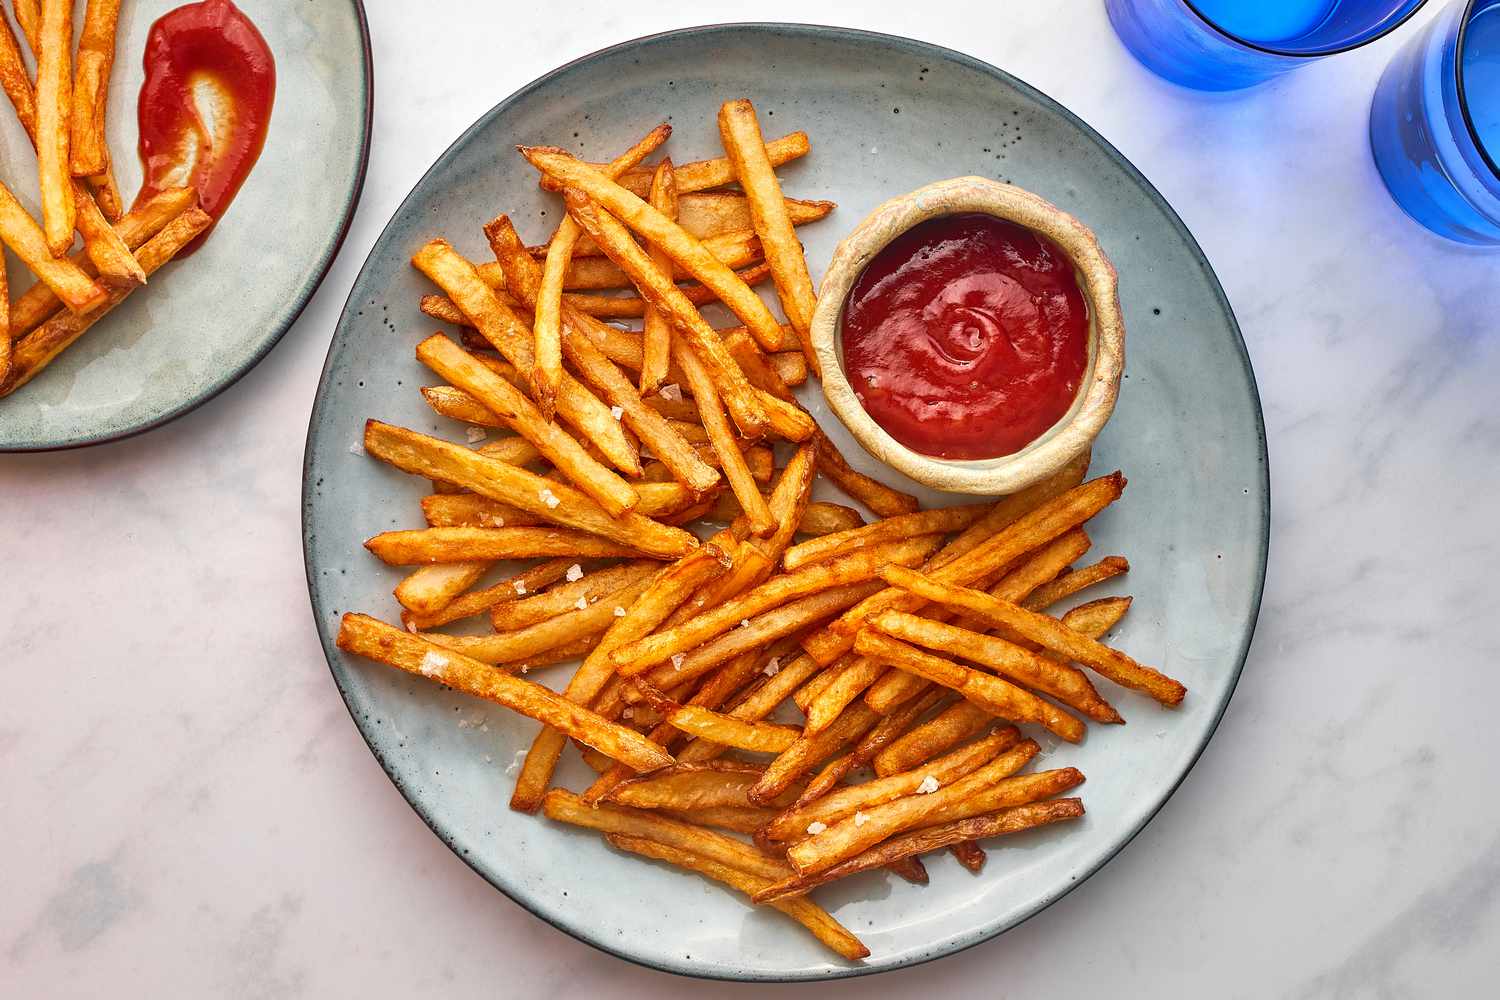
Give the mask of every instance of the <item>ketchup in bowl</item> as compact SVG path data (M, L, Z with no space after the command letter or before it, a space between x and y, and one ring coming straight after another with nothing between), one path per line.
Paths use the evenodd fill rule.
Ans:
M849 291L842 320L842 342L847 378L866 412L895 439L912 450L934 457L965 460L1001 457L1020 451L1059 421L1073 405L1088 363L1088 308L1070 260L1054 242L1020 225L985 214L967 213L932 218L912 227L876 254Z
M145 176L137 205L170 186L193 186L198 190L201 208L216 220L220 218L244 182L264 146L274 99L276 74L272 53L254 24L230 0L205 0L169 11L150 27L144 55L145 77L138 100L139 148ZM195 251L207 235L207 231L186 249Z

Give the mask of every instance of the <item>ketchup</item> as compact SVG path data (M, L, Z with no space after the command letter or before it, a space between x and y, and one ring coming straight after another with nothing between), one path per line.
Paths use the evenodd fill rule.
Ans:
M1019 452L1064 416L1074 402L1087 364L1088 310L1069 259L1054 242L1020 225L983 214L955 214L921 222L886 246L871 260L850 291L844 313L842 335L846 373L866 412L899 442L922 454L951 459L984 459Z
M152 25L144 51L145 78L138 101L139 150L146 175L136 205L167 188L190 185L198 190L201 208L217 221L227 209L260 154L268 131L275 89L274 56L254 24L229 0L205 0L169 11ZM197 250L207 232L185 251Z

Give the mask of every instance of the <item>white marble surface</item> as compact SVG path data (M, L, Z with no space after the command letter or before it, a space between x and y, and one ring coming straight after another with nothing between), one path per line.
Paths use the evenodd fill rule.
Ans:
M570 940L506 901L446 850L400 799L360 740L333 688L312 628L303 578L298 503L305 422L333 324L358 266L387 217L433 158L483 110L555 64L643 32L752 17L862 26L954 46L1010 70L1069 106L1132 159L1176 207L1213 261L1245 331L1264 399L1273 471L1273 554L1260 630L1236 698L1198 768L1149 828L1086 886L999 940L936 964L852 983L786 989L807 996L973 995L1401 996L1489 992L1500 935L1500 806L1493 797L1494 705L1500 698L1494 571L1500 491L1500 259L1448 245L1408 222L1384 195L1364 143L1368 95L1400 37L1313 66L1256 92L1218 99L1175 89L1146 74L1117 44L1097 0L1059 3L571 3L559 21L472 0L430 5L371 2L376 61L376 136L366 192L344 252L306 313L271 356L237 386L193 415L141 438L80 452L0 459L0 943L0 993L9 996L743 995L633 967Z

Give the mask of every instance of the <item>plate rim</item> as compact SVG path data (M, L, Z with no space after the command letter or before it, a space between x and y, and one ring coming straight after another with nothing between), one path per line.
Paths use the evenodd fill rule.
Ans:
M1121 853L1165 807L1195 767L1217 731L1242 675L1258 624L1268 565L1271 520L1270 463L1262 400L1246 341L1216 272L1191 231L1158 190L1123 153L1067 107L1034 86L988 62L948 47L910 37L854 28L799 22L748 21L711 23L646 34L588 52L561 64L523 85L484 112L443 150L407 193L373 243L354 280L330 342L310 415L303 462L302 525L304 566L313 620L334 685L362 741L407 805L457 859L513 903L573 939L633 965L686 978L725 982L802 983L856 978L907 969L966 951L1021 925L1079 887ZM744 30L774 32L863 43L887 44L954 62L987 75L1060 114L1120 167L1164 214L1201 265L1230 326L1253 397L1256 434L1260 447L1260 542L1249 618L1223 698L1181 773L1133 829L1124 830L1110 850L1055 893L1035 900L1013 919L981 928L972 940L948 939L925 953L879 967L855 963L832 965L811 973L763 973L727 965L693 969L675 967L629 953L600 935L590 936L560 922L489 877L472 856L456 849L452 840L418 804L384 758L368 740L333 664L342 654L322 626L324 611L318 594L312 557L313 452L339 332L354 307L354 290L384 238L431 176L454 157L473 135L523 97L585 62L656 41Z
M62 438L5 445L0 445L0 454L42 453L68 451L121 441L155 430L201 407L238 382L263 360L296 322L321 286L339 255L350 230L363 193L371 152L375 95L373 72L373 49L364 0L348 0L354 10L361 40L362 84L364 96L364 113L361 125L360 149L355 180L346 197L338 230L325 246L326 256L302 294L289 300L294 304L272 323L275 331L238 367L204 390L158 414L116 431L88 433Z

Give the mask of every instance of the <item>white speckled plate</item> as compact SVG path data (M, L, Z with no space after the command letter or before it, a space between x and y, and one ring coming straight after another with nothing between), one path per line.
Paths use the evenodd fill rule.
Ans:
M269 133L259 160L210 239L193 257L166 266L29 383L0 401L0 451L61 449L103 443L151 429L191 410L229 386L265 356L300 314L337 254L359 198L369 153L373 91L370 43L361 0L288 3L283 0L235 0L263 34L276 59L277 89ZM137 151L136 102L143 78L142 55L150 24L184 0L143 0L123 5L107 122L116 178L127 201L138 190L142 173ZM34 214L38 215L33 153L9 106L0 100L0 161L9 167L3 179ZM30 273L12 259L10 287L18 292L32 284Z
M562 930L629 960L684 974L759 981L818 979L886 970L953 953L1011 927L1072 889L1119 851L1162 805L1202 751L1233 691L1257 615L1267 551L1267 463L1258 398L1244 346L1212 270L1173 211L1114 149L1056 103L991 66L918 42L846 30L782 25L739 25L695 29L637 40L570 63L505 100L456 141L417 186L380 237L356 283L334 339L309 429L304 498L305 551L314 612L336 682L370 747L412 806L468 864L512 898ZM1135 605L1115 637L1121 647L1183 679L1191 691L1181 710L1164 712L1137 695L1110 690L1130 725L1095 730L1082 747L1058 747L1046 756L1048 765L1077 765L1088 775L1085 821L996 843L983 874L974 878L944 854L930 859L931 885L921 889L874 873L819 891L818 896L874 953L860 965L835 960L798 927L692 875L617 854L594 835L508 810L512 761L536 733L535 724L377 664L346 657L332 644L340 614L350 609L395 617L391 589L401 576L363 551L362 540L377 531L420 523L417 501L428 485L356 453L363 421L372 416L463 441L463 429L432 415L415 390L437 380L412 358L413 344L433 325L416 311L427 285L407 259L424 240L440 234L477 259L488 253L479 225L500 210L511 212L528 239L542 239L557 220L557 204L537 190L534 172L509 150L514 143L562 142L597 158L621 148L667 114L676 128L668 150L680 160L718 151L714 114L722 99L753 97L770 132L809 131L812 155L779 171L791 194L840 202L832 218L800 230L816 270L839 239L879 201L939 177L987 173L1035 190L1092 225L1117 266L1128 333L1128 371L1117 411L1096 448L1096 471L1122 467L1132 481L1123 500L1090 525L1099 553L1124 553L1134 568L1111 592L1135 594ZM860 450L810 386L803 396L855 465L911 489ZM586 771L576 759L560 778L580 789ZM963 500L926 493L929 504Z

